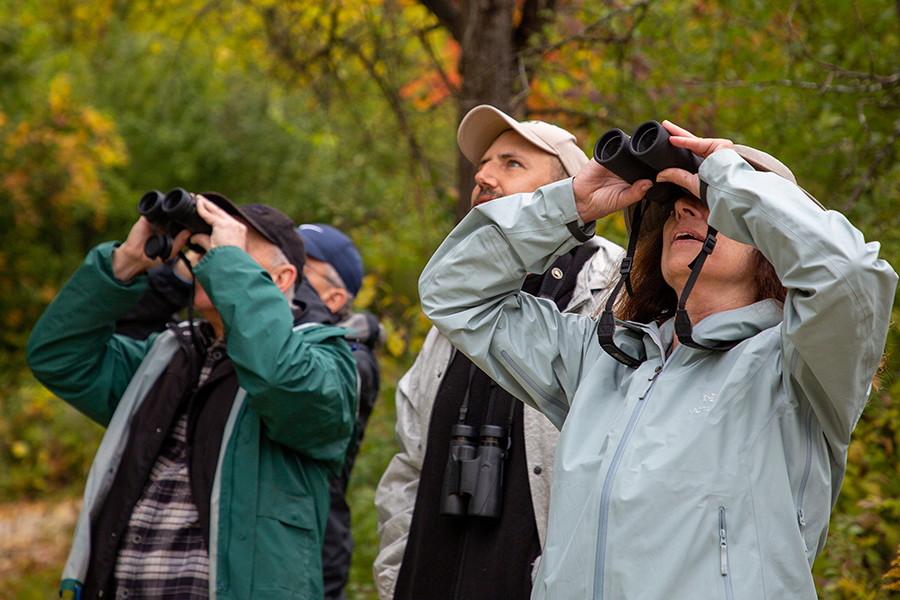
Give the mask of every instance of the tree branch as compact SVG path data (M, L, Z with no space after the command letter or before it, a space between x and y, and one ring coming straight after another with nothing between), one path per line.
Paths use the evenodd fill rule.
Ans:
M595 41L599 38L593 36L595 32L615 19L624 15L641 13L641 18L654 0L641 0L629 6L612 12L584 27L581 32L568 36L552 44L535 46L522 51L524 55L543 54L560 49L570 44L581 42ZM626 36L619 37L607 35L601 40L606 42L613 41L625 41L631 37L635 28L631 28Z
M797 81L789 79L772 80L755 82L740 80L735 80L715 82L708 82L693 80L684 80L686 85L711 89L716 88L756 88L789 87L814 90L822 94L831 92L836 93L859 94L879 92L900 86L900 72L887 76L877 76L873 74L853 74L849 72L840 73L831 72L824 82ZM852 85L832 83L836 79L845 79L868 79L874 83Z
M425 183L419 188L434 201L437 201L436 183L430 175L432 171L429 167L428 160L422 147L419 143L409 122L399 93L378 70L376 63L369 59L360 47L350 40L343 39L339 42L352 53L364 66L369 74L379 87L383 95L395 116L401 133L406 140L410 156L410 170L414 180ZM417 210L424 232L427 221L425 207L421 201L416 201Z
M870 182L873 178L877 170L900 138L900 119L897 119L894 124L892 135L880 149L869 166L865 174L860 180L848 200L840 210L845 213L852 209L856 204Z
M450 33L457 42L462 42L461 21L460 11L448 0L419 0L421 4L437 17L440 22Z
M421 29L417 32L417 36L426 52L433 67L438 73L444 84L453 96L458 96L459 89L450 80L437 57L427 37L431 29Z

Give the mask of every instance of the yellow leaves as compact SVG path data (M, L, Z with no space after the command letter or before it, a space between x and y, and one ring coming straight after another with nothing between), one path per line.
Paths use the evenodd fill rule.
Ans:
M30 448L26 442L20 440L16 440L11 445L10 450L13 456L17 459L22 459L26 457L30 452Z
M405 328L397 328L391 320L384 320L382 323L386 332L386 339L385 346L387 350L392 356L397 357L401 356L406 349Z
M376 277L373 273L368 275L364 276L362 285L354 301L354 307L358 310L364 310L368 308L375 299L376 293Z
M51 81L46 105L38 108L32 118L19 124L6 138L2 167L3 176L0 180L0 189L5 190L16 206L17 224L35 223L39 213L35 208L39 203L47 202L52 206L67 209L77 205L86 205L101 218L108 200L101 176L102 170L126 165L128 158L125 143L116 133L114 121L89 106L80 106L74 98L71 84L66 74L59 74Z
M216 49L215 54L216 63L220 66L227 65L231 60L233 56L233 51L227 47L221 46Z

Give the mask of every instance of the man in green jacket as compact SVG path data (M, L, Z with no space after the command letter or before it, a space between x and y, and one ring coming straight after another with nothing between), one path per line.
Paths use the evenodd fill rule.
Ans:
M320 551L329 504L328 483L338 473L354 429L357 386L355 364L340 328L297 322L289 306L306 254L289 218L271 207L255 204L239 208L218 193L195 197L197 213L213 228L209 235L183 231L173 239L176 252L188 241L203 249L193 267L196 285L194 308L206 318L200 326L183 325L139 342L113 334L113 324L139 300L146 286L146 269L160 262L144 256L144 246L154 227L142 216L123 244L105 243L94 249L34 327L28 346L28 362L36 377L52 391L107 429L89 474L72 550L63 573L62 589L82 598L320 598L322 594Z

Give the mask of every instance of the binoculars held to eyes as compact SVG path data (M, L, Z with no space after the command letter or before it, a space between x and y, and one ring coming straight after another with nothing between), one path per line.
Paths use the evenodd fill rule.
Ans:
M173 237L186 228L194 233L202 233L209 234L212 230L211 226L198 215L195 196L181 188L175 188L164 195L159 190L152 190L144 194L138 202L138 212L164 233L155 233L146 241L144 249L146 256L152 259L159 258L165 259L172 253Z
M441 493L440 514L462 516L466 515L496 518L500 516L502 500L503 463L506 457L507 441L506 431L503 427L492 425L482 425L479 436L475 427L462 424L452 426L450 446Z
M696 173L702 160L687 149L674 146L670 143L668 131L658 122L651 120L643 123L637 127L631 137L619 129L611 129L599 138L594 149L594 160L628 183L633 183L641 179L648 179L655 183L645 195L646 199L661 205L666 209L671 209L674 202L684 195L685 191L674 183L656 183L656 175L662 170L673 167Z

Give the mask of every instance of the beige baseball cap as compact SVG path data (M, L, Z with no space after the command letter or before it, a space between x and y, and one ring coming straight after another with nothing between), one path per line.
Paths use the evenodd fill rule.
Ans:
M536 147L558 158L569 176L575 176L589 160L586 154L578 145L575 136L566 130L542 121L529 121L519 122L491 105L479 105L468 112L459 125L457 137L459 146L464 156L477 166L487 150L502 133L510 129L515 131Z

